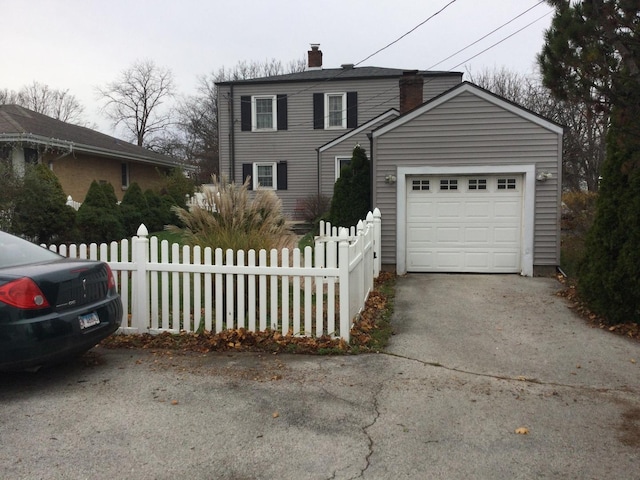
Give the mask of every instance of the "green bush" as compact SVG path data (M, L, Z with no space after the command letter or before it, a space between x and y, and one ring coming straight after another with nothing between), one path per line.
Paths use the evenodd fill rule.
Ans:
M190 211L179 207L173 207L185 227L169 226L170 231L180 232L187 243L206 247L239 250L254 250L290 247L295 245L293 236L287 228L280 201L273 190L258 189L252 199L249 193L247 184L223 183L214 178L214 189L205 191L205 207L192 207Z
M22 183L15 193L11 223L11 229L14 233L25 236L38 243L48 244L65 242L69 240L73 230L76 214L74 209L66 204L66 196L57 178L45 164L39 164L26 169Z
M587 236L585 246L586 250L585 259L580 267L578 284L579 292L593 311L604 317L612 324L631 322L640 323L640 139L630 134L629 122L634 119L627 119L623 122L612 120L612 125L608 133L607 150L607 160L603 166L601 187L598 195L596 213L592 227Z
M149 189L144 192L144 194L148 208L148 213L144 223L149 232L156 232L164 230L166 225L173 223L172 218L176 215L171 211L174 204L170 196L161 196L153 190Z
M109 184L103 184L93 181L85 198L77 214L77 226L79 234L78 241L86 243L101 243L121 240L126 236L120 212L114 192L113 187Z
M120 210L125 231L125 235L128 237L136 235L139 227L143 222L149 228L146 224L150 215L148 202L146 198L138 184L134 182L129 187L125 193L120 204Z
M364 149L358 145L353 150L351 162L341 170L340 177L335 184L329 214L327 218L334 226L350 227L356 225L358 221L365 218L367 213L371 210L370 199L371 195L370 182L370 165Z

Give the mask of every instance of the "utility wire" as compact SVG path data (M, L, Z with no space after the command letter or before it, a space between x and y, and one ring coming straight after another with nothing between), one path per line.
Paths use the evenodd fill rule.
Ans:
M451 5L458 0L452 0L439 10L420 23L416 26L399 37L395 40L371 54L362 60L356 63L355 66L359 65L381 52L385 50L393 45L416 30L423 25L441 13Z

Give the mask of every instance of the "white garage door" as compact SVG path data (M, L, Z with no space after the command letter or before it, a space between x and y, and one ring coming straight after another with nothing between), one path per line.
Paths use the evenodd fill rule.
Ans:
M519 272L522 243L523 176L510 175L464 176L431 176L407 177L407 218L406 233L407 271L420 272L461 272L496 273Z

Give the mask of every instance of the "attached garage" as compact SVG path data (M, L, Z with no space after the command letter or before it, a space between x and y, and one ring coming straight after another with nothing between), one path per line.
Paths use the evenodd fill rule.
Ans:
M399 274L410 272L451 272L545 274L559 265L562 127L470 83L463 83L373 131L371 143L374 176L373 203L382 213L382 264L393 265Z
M523 228L523 176L518 174L486 175L467 176L445 175L419 176L408 176L406 189L407 195L406 244L407 271L422 272L503 272L520 272Z

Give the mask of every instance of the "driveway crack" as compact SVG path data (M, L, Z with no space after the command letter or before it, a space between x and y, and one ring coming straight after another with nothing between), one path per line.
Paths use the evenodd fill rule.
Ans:
M382 354L407 360L417 362L423 365L432 367L441 368L449 371L481 377L490 378L501 380L519 382L524 382L546 386L551 386L582 390L592 390L602 393L611 391L634 392L632 388L625 386L620 388L587 386L583 385L568 384L556 382L546 382L536 378L522 376L512 377L514 376L492 374L477 372L449 366L436 362L432 362L389 352L381 352Z
M373 401L373 407L375 414L373 420L367 425L363 426L362 431L366 436L368 440L368 452L365 458L365 466L361 469L360 474L351 478L364 478L364 475L370 465L370 459L374 452L375 443L368 430L375 425L378 420L380 416L378 401L378 397L379 396L375 395Z

